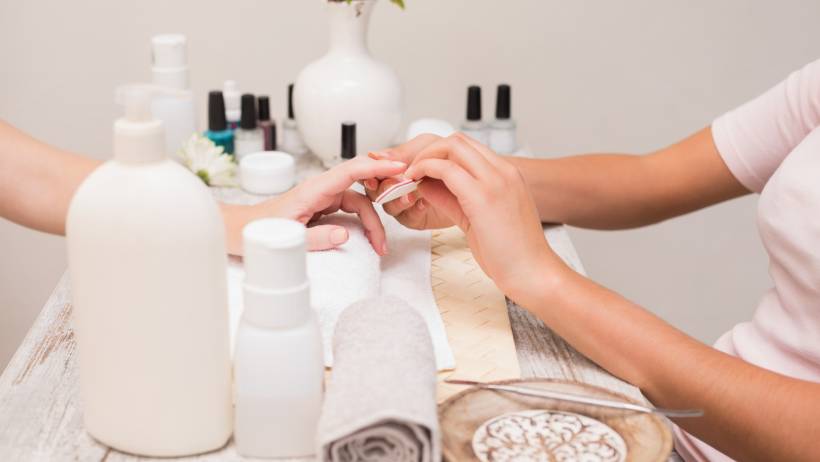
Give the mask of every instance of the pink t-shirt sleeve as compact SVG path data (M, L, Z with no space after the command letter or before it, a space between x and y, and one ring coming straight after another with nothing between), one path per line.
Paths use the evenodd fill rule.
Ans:
M794 72L777 85L758 97L716 119L712 125L713 139L720 154L734 176L748 189L760 193L767 181L785 158L807 134L820 124L820 59Z

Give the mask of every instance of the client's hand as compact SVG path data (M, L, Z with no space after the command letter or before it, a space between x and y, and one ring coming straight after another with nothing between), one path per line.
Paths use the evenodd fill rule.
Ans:
M427 178L420 185L421 194L429 208L459 226L466 234L468 243L477 262L504 292L512 297L548 282L547 277L555 276L567 268L552 251L545 239L535 204L518 169L484 146L463 134L459 133L429 144L418 153L404 175L411 179Z
M409 228L418 229L433 229L451 227L454 223L437 209L429 207L425 197L440 195L447 190L439 181L426 180L422 183L417 191L387 203L383 205L385 212L395 217L400 223ZM368 154L375 159L386 159L399 161L410 164L414 159L424 148L441 139L438 135L423 134L404 144L383 151L375 152ZM399 181L395 178L380 179L375 178L363 181L368 197L374 201L382 192Z
M405 171L407 164L402 162L387 160L377 160L360 157L345 162L338 166L302 183L280 196L253 206L240 206L222 205L228 236L228 252L237 255L241 254L241 232L244 225L255 219L266 217L276 217L289 218L308 224L326 214L330 214L340 210L359 215L370 243L378 254L383 255L387 252L386 238L383 226L370 200L365 196L349 189L354 182L378 178L384 178L399 175ZM336 247L348 241L347 229L339 226L323 225L309 228L307 234L308 250L322 250Z

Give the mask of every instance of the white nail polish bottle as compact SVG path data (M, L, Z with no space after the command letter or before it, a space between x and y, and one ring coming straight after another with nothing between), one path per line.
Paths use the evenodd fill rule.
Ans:
M511 117L511 89L509 85L505 84L500 84L497 89L495 119L490 126L489 138L490 142L489 147L497 153L507 155L514 154L518 149L516 137L516 123Z
M239 127L234 132L234 154L238 162L246 155L257 152L265 151L264 140L265 142L264 133L257 125L257 119L256 100L253 94L243 94L241 98L241 118Z
M481 98L481 88L475 84L468 87L467 114L466 120L461 124L461 131L482 144L487 145L489 144L488 126L482 121Z
M244 457L269 458L307 457L315 452L316 434L323 396L324 363L321 335L316 316L310 305L309 286L306 267L305 226L288 219L270 218L252 222L243 229L245 277L243 284L244 308L236 336L234 364L235 394L235 427L234 436L237 452Z
M293 84L288 85L288 113L287 117L282 124L282 139L280 149L294 156L300 156L308 153L308 149L303 140L298 128L297 122L294 115L293 104Z

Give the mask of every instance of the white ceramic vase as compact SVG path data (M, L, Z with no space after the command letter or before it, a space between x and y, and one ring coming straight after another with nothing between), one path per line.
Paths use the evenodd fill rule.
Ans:
M294 89L294 109L300 132L311 151L320 158L325 165L332 166L340 161L342 122L351 121L357 123L357 154L388 147L395 143L402 119L403 95L401 83L397 75L391 68L371 57L367 44L367 33L370 16L375 5L376 0L354 0L349 3L345 1L328 0L327 5L330 21L330 41L328 53L303 69L297 79Z

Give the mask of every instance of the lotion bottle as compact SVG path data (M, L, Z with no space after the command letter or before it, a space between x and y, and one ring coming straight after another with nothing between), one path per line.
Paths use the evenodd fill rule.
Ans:
M265 150L264 137L263 131L257 125L257 119L256 100L253 94L243 94L241 98L241 118L239 128L234 131L234 153L237 161L241 161L242 157L250 153L261 152Z
M467 107L466 120L462 123L461 130L462 132L484 145L488 145L489 141L489 136L487 126L482 120L482 112L481 89L478 85L470 85L468 89Z
M511 89L509 85L505 84L501 84L497 88L495 119L490 125L489 140L489 147L498 154L510 155L515 153L518 149L516 134L516 123L511 117Z
M235 442L238 453L244 457L268 458L310 457L315 451L317 426L322 404L324 369L321 335L316 316L310 305L306 265L305 226L295 221L278 218L268 218L252 222L243 229L245 278L243 284L244 309L236 336L234 364L235 388Z
M227 257L224 225L217 204L202 181L166 155L163 124L151 116L150 104L153 94L171 92L148 84L122 87L117 96L125 104L125 115L114 123L114 158L93 171L78 188L69 206L66 225L68 257L73 301L73 318L79 351L80 393L86 430L97 440L120 451L152 457L179 457L218 449L226 443L232 431L231 375L226 278Z
M154 84L165 88L177 90L174 95L156 94L152 100L151 107L153 116L163 122L165 129L165 152L170 158L180 161L179 151L192 134L196 133L196 115L193 95L189 88L188 70L186 52L186 36L179 34L163 34L152 37L152 75Z

